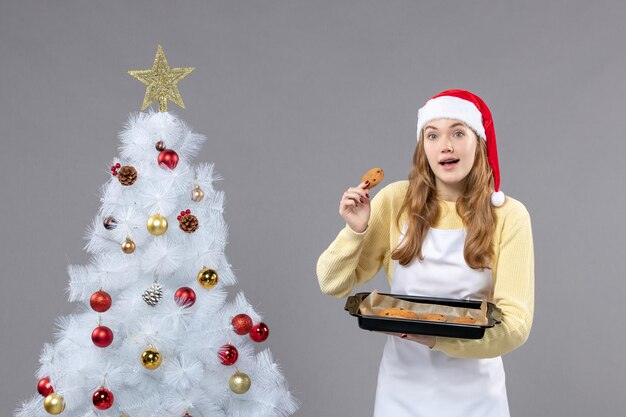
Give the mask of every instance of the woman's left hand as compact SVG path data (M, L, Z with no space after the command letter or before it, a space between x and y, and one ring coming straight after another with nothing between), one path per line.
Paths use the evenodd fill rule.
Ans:
M386 334L399 337L404 339L413 341L427 346L432 349L435 344L436 340L436 336L432 336L413 334L399 333L381 332Z

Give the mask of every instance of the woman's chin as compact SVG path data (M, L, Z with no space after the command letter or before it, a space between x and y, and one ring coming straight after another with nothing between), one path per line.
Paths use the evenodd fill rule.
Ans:
M447 188L458 190L463 189L466 176L462 176L454 173L445 173L442 175L436 175L437 182Z

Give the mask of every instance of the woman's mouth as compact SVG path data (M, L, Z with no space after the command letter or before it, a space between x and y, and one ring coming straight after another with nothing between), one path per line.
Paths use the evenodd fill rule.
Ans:
M450 170L454 168L455 166L459 161L459 159L455 158L450 158L440 161L439 164L446 170Z

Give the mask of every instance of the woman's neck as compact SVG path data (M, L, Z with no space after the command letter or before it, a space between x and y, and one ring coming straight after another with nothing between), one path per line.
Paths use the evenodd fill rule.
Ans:
M461 195L464 187L464 180L460 183L456 184L446 184L436 179L436 183L437 197L442 200L450 202L456 202Z

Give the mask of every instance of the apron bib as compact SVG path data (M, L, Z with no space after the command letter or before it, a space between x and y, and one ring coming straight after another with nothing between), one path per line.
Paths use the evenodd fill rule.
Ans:
M374 417L510 417L505 382L505 375L501 357L482 359L453 358L440 351L433 351L424 345L394 336L388 336L380 365L376 395ZM398 294L465 299L489 299L492 288L492 274L490 268L481 271L470 268L465 262L463 254L466 229L447 230L430 228L424 241L422 249L424 259L421 263L416 259L404 267L395 259L392 278L391 293ZM406 222L400 235L400 241L406 231Z

